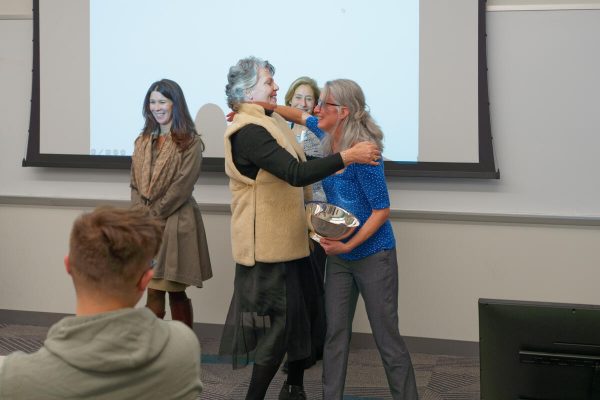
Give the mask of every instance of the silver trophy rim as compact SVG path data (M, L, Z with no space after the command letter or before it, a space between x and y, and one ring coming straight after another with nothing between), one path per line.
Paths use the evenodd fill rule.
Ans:
M324 207L328 206L332 206L344 212L349 217L353 220L353 225L348 226L349 230L342 235L338 237L332 238L327 238L327 239L339 241L344 239L351 235L356 229L360 224L359 219L352 213L342 207L335 205L331 203L320 201L311 201L306 203L307 216L307 220L310 231L310 238L320 243L320 240L325 237L315 232L314 228L309 218L315 215L311 213L311 208L316 206L320 206Z

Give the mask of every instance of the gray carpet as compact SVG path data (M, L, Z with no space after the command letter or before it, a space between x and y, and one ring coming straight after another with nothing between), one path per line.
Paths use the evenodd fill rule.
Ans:
M479 400L479 360L475 357L464 357L413 353L412 358L421 400ZM218 338L202 338L202 380L205 384L201 399L243 399L250 379L251 367L233 370L224 357L218 357ZM378 353L375 349L353 349L350 355L344 400L362 400L391 399L387 386L386 378ZM41 346L47 332L47 327L7 324L0 324L0 355L6 355L14 351L33 352ZM305 389L309 399L321 399L321 365L319 363L305 372ZM278 393L285 379L285 375L278 372L265 399L277 399Z

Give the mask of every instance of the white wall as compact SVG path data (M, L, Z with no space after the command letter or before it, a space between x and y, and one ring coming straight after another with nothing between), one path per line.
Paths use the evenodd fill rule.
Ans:
M478 341L477 302L479 297L599 304L600 254L597 249L600 238L600 230L596 227L554 226L550 225L427 220L395 219L393 223L398 242L400 327L403 334L410 336L473 341ZM74 311L74 291L62 265L71 224L77 215L88 208L39 206L0 205L0 305L0 309L69 313ZM230 255L228 214L203 212L215 277L206 282L203 289L187 289L194 305L196 322L223 324L232 291L234 265ZM371 332L361 303L356 315L354 329L358 332Z
M600 292L595 288L600 280L598 244L600 240L600 186L597 179L600 117L596 93L600 93L600 55L594 51L600 32L600 10L488 12L488 54L490 103L495 150L501 177L500 181L406 179L389 181L399 255L401 331L410 336L477 341L477 298L484 297L599 304ZM18 19L18 15L31 15L29 0L14 0L0 4L0 122L3 154L0 158L0 309L64 312L73 312L73 291L62 266L70 226L76 215L92 204L104 201L125 201L128 196L128 175L126 171L86 171L20 167L26 143L31 85L31 19ZM213 204L228 204L229 197L224 176L217 174L204 174L194 193L203 206L215 276L203 289L190 289L197 322L222 323L227 311L234 276L229 241L229 214ZM356 313L355 331L370 331L363 308ZM35 202L38 197L58 199Z
M0 309L68 313L74 313L74 291L69 277L64 270L63 259L68 250L68 239L72 222L82 212L92 210L86 207L29 206L12 205L0 205L0 236L2 243L0 247ZM201 289L192 288L187 291L193 301L196 322L223 324L232 291L234 266L229 243L229 214L205 213L203 217L206 226L213 265L214 277L205 283L205 287Z
M595 50L600 32L600 9L590 10L487 12L489 85L491 118L495 152L501 180L435 179L391 179L389 185L393 209L418 211L560 216L600 218L600 186L592 184L596 178L596 149L600 147L600 135L596 134L600 121L600 115L597 111L597 94L600 90L600 54ZM5 58L1 65L4 93L1 99L3 120L0 131L12 139L4 157L0 158L0 196L21 196L123 200L128 198L126 171L99 171L20 167L26 143L31 82L31 20L0 20L0 41ZM223 174L204 174L200 179L196 196L201 203L227 204L230 197ZM65 123L69 122L69 110L64 110ZM20 0L23 5L30 0Z
M31 17L32 13L32 0L4 0L0 6L0 14L4 17L9 17L13 18L18 17Z

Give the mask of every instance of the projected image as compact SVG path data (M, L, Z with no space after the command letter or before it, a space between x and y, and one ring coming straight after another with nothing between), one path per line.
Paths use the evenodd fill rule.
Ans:
M228 69L241 58L253 56L268 60L276 67L275 80L279 87L278 104L284 104L286 90L300 76L313 77L321 87L329 80L344 78L356 81L365 92L367 108L384 132L384 154L386 175L398 176L498 178L493 151L488 100L485 27L485 0L384 0L371 4L355 0L254 3L233 0L227 3L186 0L35 0L34 9L34 52L31 121L25 166L43 166L128 169L134 140L143 128L142 101L148 85L163 78L172 79L181 85L193 117L206 145L204 171L224 171L223 135L229 110L226 105L224 90ZM64 123L64 110L69 110L69 122Z
M230 111L226 104L224 90L228 68L241 58L252 55L269 60L276 67L275 80L279 86L278 103L283 104L286 90L295 79L305 75L315 78L321 87L327 80L339 78L353 79L363 88L371 114L383 129L385 136L384 158L393 160L414 161L419 160L419 1L415 0L385 2L385 10L372 4L354 0L329 2L305 1L301 3L273 2L264 5L238 0L227 2L201 2L193 0L160 1L154 0L91 0L89 13L90 31L90 155L131 155L134 141L143 126L142 99L149 84L162 78L174 79L181 85L191 111L206 144L205 157L223 157L223 134L225 127L225 115Z

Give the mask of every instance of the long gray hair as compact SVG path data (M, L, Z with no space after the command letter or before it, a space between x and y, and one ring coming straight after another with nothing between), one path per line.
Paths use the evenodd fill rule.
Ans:
M326 82L322 91L322 98L325 99L330 95L335 99L336 103L348 108L349 114L342 122L342 136L337 151L342 151L351 147L355 144L362 141L369 141L377 145L380 150L383 151L383 132L371 116L366 105L364 93L357 83L348 79L339 79ZM329 155L332 151L331 134L326 136L323 142L323 150Z
M258 80L258 70L265 68L274 76L275 68L267 60L263 60L253 56L251 56L239 60L236 64L230 67L227 77L228 81L225 90L228 106L234 111L238 111L239 104L247 100L247 94L256 84Z

